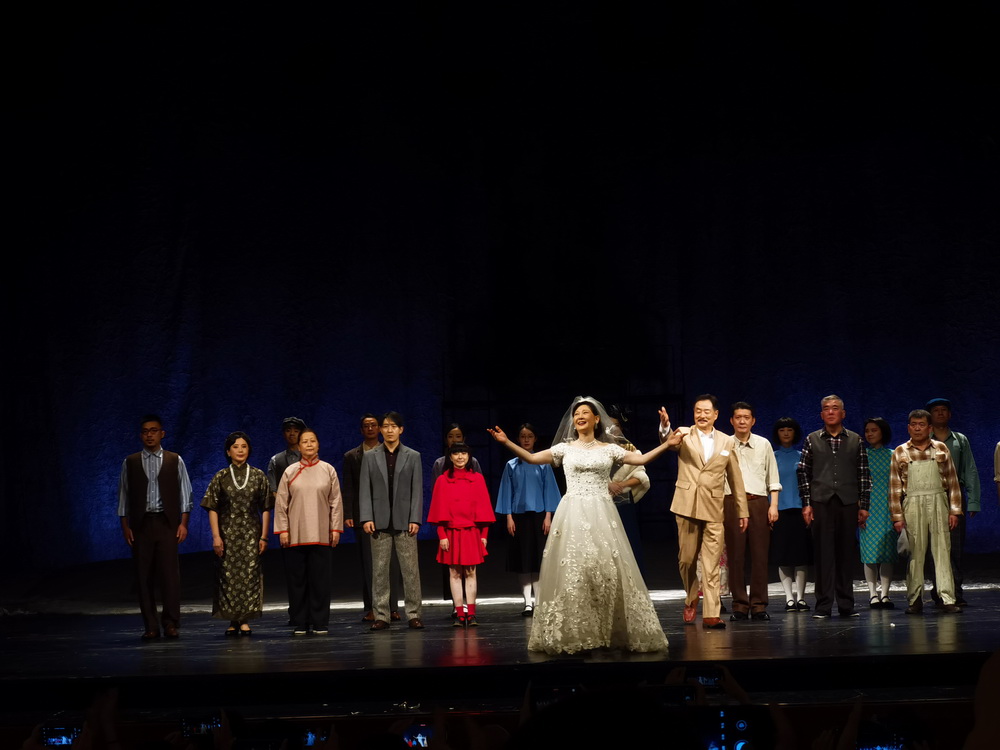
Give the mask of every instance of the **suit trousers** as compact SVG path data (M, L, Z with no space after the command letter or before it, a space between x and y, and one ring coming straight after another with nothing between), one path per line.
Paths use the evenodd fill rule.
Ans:
M356 543L361 558L362 576L362 587L363 607L366 613L374 610L373 599L372 556L371 535L363 532L359 524L354 527ZM390 587L390 609L395 612L398 608L399 592L401 587L399 565L397 554L393 554L391 562Z
M935 573L935 592L945 604L954 604L956 599L950 564L950 536L948 522L949 510L947 493L942 492L934 494L915 494L904 498L903 511L911 554L907 570L907 599L911 605L922 598L924 579L924 567L929 537L931 555L934 561Z
M767 497L747 494L749 513L748 527L745 533L740 531L738 513L733 495L724 496L724 511L725 539L728 558L729 578L733 612L752 613L764 611L768 604L768 559L771 531L767 516L769 501ZM749 598L745 578L745 560L748 546L750 551L751 563Z
M140 610L147 631L158 631L160 626L157 617L155 595L157 586L162 599L162 613L160 619L164 627L179 625L180 613L180 593L177 528L171 524L164 513L146 513L133 530L132 554L136 565Z
M696 606L698 599L697 561L700 557L702 567L702 591L704 598L702 610L703 617L718 617L720 613L720 577L719 564L723 547L724 526L722 522L705 521L676 515L676 521L678 529L679 552L678 559L680 576L686 593L685 606Z
M858 503L845 505L835 497L826 502L812 504L814 519L811 525L816 579L816 614L831 614L834 597L840 614L848 614L854 611L853 570L855 562L859 560L857 533Z
M329 623L332 580L332 548L326 545L312 544L285 548L284 558L288 585L290 623L297 629L311 628L315 630L326 630Z
M417 550L416 536L411 536L405 531L383 531L371 536L372 557L373 603L376 621L390 622L390 566L393 550L398 557L402 579L405 611L407 620L421 617L421 604L422 598Z

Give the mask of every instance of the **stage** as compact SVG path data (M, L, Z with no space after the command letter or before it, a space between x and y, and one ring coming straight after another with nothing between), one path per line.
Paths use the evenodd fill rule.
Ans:
M371 633L361 619L361 601L350 596L350 576L338 579L328 636L293 637L287 624L278 556L267 558L267 609L249 638L224 638L225 623L211 619L210 555L201 553L182 557L182 580L185 584L181 638L142 642L137 607L129 601L130 561L93 564L27 583L5 593L2 685L6 697L0 718L9 738L40 721L80 720L92 696L103 687L118 687L122 722L171 726L189 717L212 715L221 705L236 708L245 716L313 721L320 717L424 716L434 709L510 718L520 711L529 682L536 692L582 685L590 687L663 683L677 676L673 670L723 663L754 702L796 707L849 705L860 695L869 704L921 703L923 714L937 710L971 718L971 698L981 665L1000 644L1000 589L993 557L973 556L965 592L970 606L960 615L941 614L930 605L922 616L904 615L902 581L894 582L894 610L869 610L862 581L856 582L857 618L814 619L811 612L785 613L779 585L771 585L771 622L728 622L725 631L708 631L681 623L682 592L677 588L654 587L651 594L671 647L663 654L629 654L608 651L553 657L525 650L531 620L521 616L521 604L500 564L482 566L481 591L488 594L479 604L480 628L452 628L449 604L441 599L440 568L423 565L425 630L415 632L398 622L387 632ZM663 559L647 558L652 587L671 577ZM731 700L721 693L710 700Z

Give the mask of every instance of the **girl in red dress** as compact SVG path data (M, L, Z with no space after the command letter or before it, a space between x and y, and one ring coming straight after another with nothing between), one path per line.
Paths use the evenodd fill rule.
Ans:
M483 475L471 469L471 453L467 444L455 443L449 447L444 470L435 482L428 521L438 524L439 547L437 561L449 567L449 583L455 605L456 615L454 625L458 627L473 627L477 625L475 606L477 591L476 566L485 560L489 525L496 521Z

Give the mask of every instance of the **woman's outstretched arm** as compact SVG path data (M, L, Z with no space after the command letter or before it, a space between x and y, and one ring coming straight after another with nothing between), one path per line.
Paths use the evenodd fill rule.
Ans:
M487 428L487 430L496 441L504 445L523 461L530 464L540 465L553 463L553 459L551 450L545 450L535 453L530 453L516 443L509 440L504 432L498 425L493 428Z

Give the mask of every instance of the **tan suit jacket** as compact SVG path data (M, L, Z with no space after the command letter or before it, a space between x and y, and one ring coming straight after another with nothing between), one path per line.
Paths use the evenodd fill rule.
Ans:
M689 432L673 450L679 452L678 473L671 509L675 514L698 520L723 523L724 513L725 482L727 477L737 505L738 517L743 518L749 515L742 474L735 452L735 439L715 429L714 453L706 463L697 427L692 426Z

